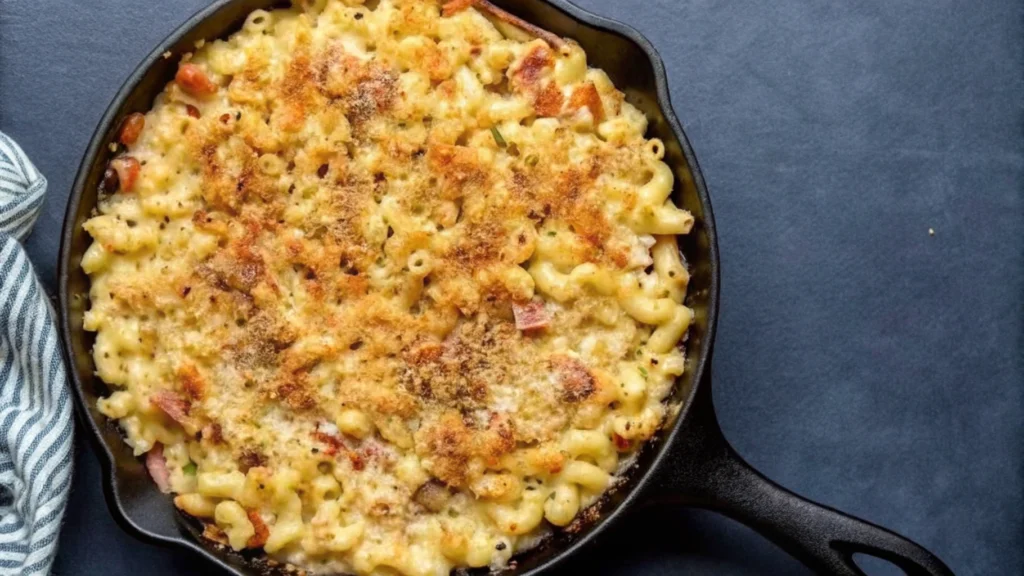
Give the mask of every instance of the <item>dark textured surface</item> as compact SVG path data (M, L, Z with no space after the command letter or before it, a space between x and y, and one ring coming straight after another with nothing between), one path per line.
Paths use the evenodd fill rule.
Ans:
M843 4L810 0L577 0L584 7L635 26L652 40L666 61L675 107L696 149L715 202L723 261L722 312L715 364L715 401L727 435L750 462L789 488L904 533L939 554L958 575L1024 574L1024 476L1022 339L1024 307L1024 6L1017 0L865 0ZM0 128L18 140L51 181L50 196L28 248L45 283L53 290L58 236L68 189L89 136L120 83L156 42L203 4L204 0L143 3L120 0L0 0ZM570 568L606 574L801 574L802 568L753 532L708 513L662 508L638 513L611 533L589 561ZM137 543L118 530L102 502L96 458L83 446L56 569L58 574L202 573L204 567L179 554Z

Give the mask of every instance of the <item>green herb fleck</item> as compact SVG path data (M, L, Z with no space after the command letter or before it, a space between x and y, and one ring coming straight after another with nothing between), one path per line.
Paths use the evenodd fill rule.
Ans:
M492 126L490 130L495 141L499 147L504 148L507 146L507 143L499 131L497 127Z
M640 366L642 367L638 367L638 369L641 375L646 379L648 378L648 372L645 367Z
M197 466L194 462L190 462L183 467L184 474L191 476L195 475L197 471Z
M534 154L531 154L526 157L525 161L526 165L532 167L537 165L539 160L538 156Z
M547 232L547 236L552 237L556 236L557 232L552 230Z

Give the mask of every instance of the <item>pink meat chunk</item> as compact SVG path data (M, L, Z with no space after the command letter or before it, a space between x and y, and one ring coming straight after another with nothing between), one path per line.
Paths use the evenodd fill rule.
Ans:
M167 467L167 463L163 453L163 447L161 443L156 443L147 454L145 464L150 475L162 493L168 493L171 491L170 482L170 473Z
M184 425L189 422L188 416L191 406L189 401L185 398L176 393L164 390L156 393L151 398L151 402L159 408L172 419L180 424Z
M520 330L531 330L543 328L549 325L551 318L550 314L546 310L543 302L535 300L525 304L513 303L513 311L515 319L516 328Z

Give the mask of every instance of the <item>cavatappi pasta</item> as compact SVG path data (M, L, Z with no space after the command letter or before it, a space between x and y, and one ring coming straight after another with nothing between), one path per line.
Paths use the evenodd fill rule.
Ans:
M235 549L262 548L272 557L314 571L444 576L457 567L501 566L555 527L567 527L614 482L623 461L664 422L666 396L685 367L681 341L693 314L683 303L688 277L673 236L689 232L694 219L668 199L674 182L660 141L645 139L646 120L574 44L529 37L494 22L472 2L320 0L250 14L239 33L196 47L148 113L127 118L119 136L124 149L108 170L97 212L84 226L94 239L81 264L93 281L84 325L96 333L94 352L97 373L113 390L98 409L120 423L128 442L181 510L207 522L207 536Z

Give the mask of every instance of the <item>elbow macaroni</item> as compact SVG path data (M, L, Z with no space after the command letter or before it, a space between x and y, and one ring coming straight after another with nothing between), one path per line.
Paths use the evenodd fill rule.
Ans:
M248 542L255 534L255 529L244 510L237 502L230 500L225 500L216 505L214 515L217 525L223 529L232 548L237 551L245 548Z
M93 353L98 374L113 390L97 409L120 424L136 454L146 456L154 476L165 467L177 508L214 526L233 550L253 548L311 571L444 576L462 567L501 567L551 527L568 527L615 482L634 450L664 423L670 391L686 364L681 344L694 314L684 303L689 277L674 236L690 232L694 218L671 201L676 174L664 161L665 143L644 137L648 121L572 41L557 47L496 26L473 7L443 15L439 2L424 0L317 0L248 15L237 34L203 44L184 58L216 89L203 92L181 75L155 100L139 139L123 148L141 166L134 187L102 193L96 214L83 225L94 241L81 262L92 283L85 328L97 332Z

